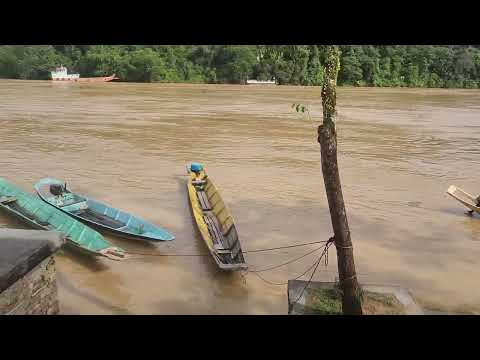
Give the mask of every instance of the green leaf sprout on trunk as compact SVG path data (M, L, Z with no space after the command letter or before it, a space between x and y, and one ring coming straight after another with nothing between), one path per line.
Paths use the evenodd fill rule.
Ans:
M302 113L305 116L310 120L312 120L312 118L310 112L310 106L308 105L304 105L299 103L295 103L290 107L293 109L298 113Z

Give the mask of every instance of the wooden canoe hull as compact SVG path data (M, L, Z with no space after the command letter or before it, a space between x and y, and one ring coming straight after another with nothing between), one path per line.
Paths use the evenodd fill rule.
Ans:
M200 233L205 243L217 265L222 270L227 271L246 270L248 266L245 261L233 219L229 210L224 203L219 192L211 180L207 178L204 190L207 202L211 205L211 210L205 210L199 199L196 188L193 183L196 176L193 172L189 172L190 176L187 185L189 200L193 216ZM219 246L218 238L221 238L222 246ZM203 170L201 176L207 175Z
M64 181L48 178L40 180L34 187L41 199L51 206L84 223L100 230L126 239L158 242L159 241L170 241L176 239L171 233L138 217L82 195L68 191L68 194L78 202L69 205L59 206L56 197L50 191L50 185L55 184L60 185L64 185Z
M473 211L480 214L480 207L475 204L477 204L476 197L453 185L452 185L448 188L447 193L449 195L461 203L465 206L472 211Z
M60 211L50 207L36 197L31 194L27 193L4 180L0 178L0 200L8 198L15 198L16 200L8 203L0 201L0 209L12 216L18 219L35 229L50 230L54 230L59 232L66 236L67 244L72 247L95 256L104 256L116 260L120 260L125 258L125 253L122 249L115 247L104 239L100 234L81 223L67 216Z

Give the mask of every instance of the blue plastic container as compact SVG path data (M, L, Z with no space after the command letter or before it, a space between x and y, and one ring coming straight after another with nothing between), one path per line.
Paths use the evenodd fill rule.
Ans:
M203 170L203 165L199 163L192 163L190 167L191 171L195 172L199 172Z

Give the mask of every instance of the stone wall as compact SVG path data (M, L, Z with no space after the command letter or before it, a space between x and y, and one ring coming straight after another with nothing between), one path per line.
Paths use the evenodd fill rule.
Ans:
M0 293L0 315L50 315L59 313L59 307L57 295L57 291L55 261L53 256L49 256L38 264L21 278Z

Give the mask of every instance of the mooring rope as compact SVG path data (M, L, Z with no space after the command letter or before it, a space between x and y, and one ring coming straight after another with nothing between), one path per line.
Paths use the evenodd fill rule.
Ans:
M259 273L253 272L251 273L255 274L258 277L263 281L269 284L274 285L282 286L284 285L288 285L288 282L279 283L277 282L273 282L262 277ZM297 280L303 276L307 273L321 260L321 256L301 274L292 279L293 280Z
M261 249L253 250L247 250L243 252L245 253L253 253L267 251L277 250L291 248L302 246L310 245L314 244L325 243L328 241L314 241L316 242L311 242L307 243L297 244L286 246L270 248Z
M310 251L305 254L301 256L288 261L284 263L278 265L272 266L259 270L248 270L248 272L254 273L258 273L267 271L279 268L285 266L301 259L325 247L322 247L324 246L313 249L315 250Z
M245 273L252 273L254 274L263 281L269 284L274 285L283 286L288 284L288 282L279 283L268 280L261 276L259 273L276 269L288 265L316 252L321 249L323 250L319 258L302 273L291 280L297 280L309 272L313 267L314 269L309 280L294 304L298 301L303 294L305 290L309 285L323 257L325 266L328 266L328 249L334 242L334 238L332 237L325 241L319 241L276 247L241 251L244 253L253 253L278 250L306 246L321 243L325 245L316 248L300 256L283 263L258 270L246 270ZM145 253L128 250L125 253L133 255L149 256L170 257L190 257L211 256L211 254L173 254Z
M169 253L165 254L155 253L149 253L139 252L132 250L126 250L126 254L135 255L147 256L170 257L186 257L207 256L211 256L211 253L189 254L181 254ZM284 249L299 247L311 245L316 244L325 243L328 241L317 241L313 242L303 243L284 246L268 248L249 250L242 250L243 253L254 253L270 251L274 251Z
M303 295L306 289L307 289L311 282L320 262L319 260L313 271L309 279L297 298L292 304L290 307L291 308L298 302ZM334 237L330 238L328 243L325 246L325 248L320 258L320 260L323 255L327 255L326 256L325 264L328 265L328 250L334 241Z
M259 271L247 271L247 273L253 273L259 277L263 281L272 285L287 285L289 282L279 283L270 281L264 278L258 274L260 272L275 269L293 262L298 260L318 250L323 248L323 251L319 258L305 271L301 274L290 280L296 280L303 276L314 267L315 267L314 271L310 279L305 288L309 285L311 280L323 257L325 256L325 266L328 266L328 250L334 241L332 236L328 241L325 241L326 244L324 246L317 248L310 252L292 260L274 267L267 268Z

